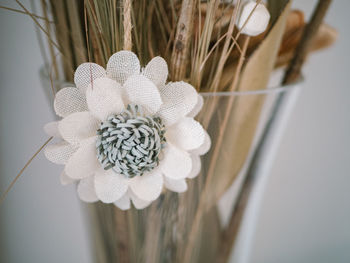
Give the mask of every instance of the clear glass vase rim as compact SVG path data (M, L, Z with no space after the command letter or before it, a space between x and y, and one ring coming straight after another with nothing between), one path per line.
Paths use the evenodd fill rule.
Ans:
M226 96L236 96L257 95L262 95L274 93L278 93L290 91L292 89L296 88L299 84L303 82L304 80L303 76L301 76L294 82L289 84L270 87L270 88L258 90L240 91L234 91L214 92L198 92L204 97L208 97L221 96L219 97Z
M288 91L295 88L301 83L304 81L304 77L302 75L298 80L292 83L285 85L281 85L264 89L259 90L239 91L232 91L210 92L200 92L198 93L204 97L219 97L236 96L257 95L262 95L274 93L279 93ZM48 69L43 66L41 68L40 66L39 74L45 78L49 78L49 76L47 70ZM66 86L74 86L74 83L72 83L62 80L54 80L55 83L59 82L61 85Z

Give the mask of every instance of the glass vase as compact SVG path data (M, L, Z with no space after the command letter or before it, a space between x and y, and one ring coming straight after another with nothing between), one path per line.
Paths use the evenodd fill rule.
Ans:
M196 178L187 180L188 190L180 194L164 190L160 197L148 207L142 210L131 209L123 212L115 206L101 203L85 204L90 220L89 226L95 259L98 263L123 262L143 262L147 263L170 262L188 263L199 262L228 262L232 249L236 248L233 258L238 262L245 262L249 253L249 247L263 191L278 143L299 91L299 82L292 85L269 88L265 90L209 93L202 93L204 101L202 110L196 118L207 130L211 138L211 147L209 152L201 158L201 172ZM41 76L46 90L50 86L50 81L42 68ZM59 88L66 86L66 83L54 81L54 85Z

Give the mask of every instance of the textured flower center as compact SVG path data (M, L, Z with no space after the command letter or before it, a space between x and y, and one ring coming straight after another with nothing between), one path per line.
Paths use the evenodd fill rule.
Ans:
M102 122L97 132L98 138L96 146L97 150L97 156L99 161L105 170L112 169L118 174L122 174L129 178L139 175L140 176L144 173L153 169L159 165L159 155L165 144L165 136L164 138L165 129L160 117L148 116L144 114L141 106L130 104L122 113L115 115L110 115L106 121Z

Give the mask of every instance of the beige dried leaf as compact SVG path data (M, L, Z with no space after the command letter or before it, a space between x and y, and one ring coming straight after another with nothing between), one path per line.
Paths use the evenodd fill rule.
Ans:
M234 105L224 135L224 143L221 147L219 157L215 165L215 176L212 176L213 180L210 184L212 188L207 197L207 203L208 207L216 203L222 195L232 183L240 171L247 157L253 141L260 115L262 106L265 99L264 95L256 95L254 96L244 96L235 98ZM274 67L278 49L280 45L288 16L290 4L286 4L282 13L266 37L250 57L242 72L238 89L241 91L258 90L265 89L267 85L270 74ZM233 162L226 162L226 158L230 158ZM223 115L223 112L217 112L218 116Z

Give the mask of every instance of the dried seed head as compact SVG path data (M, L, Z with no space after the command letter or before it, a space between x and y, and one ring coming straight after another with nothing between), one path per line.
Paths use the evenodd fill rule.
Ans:
M249 1L243 5L241 9L241 11L236 23L238 28L242 30L242 34L245 34L249 36L256 36L264 32L266 29L268 25L270 19L270 15L267 9L264 4L258 4L254 1ZM252 11L253 11L252 15L249 17L249 16ZM246 22L248 18L250 19Z

